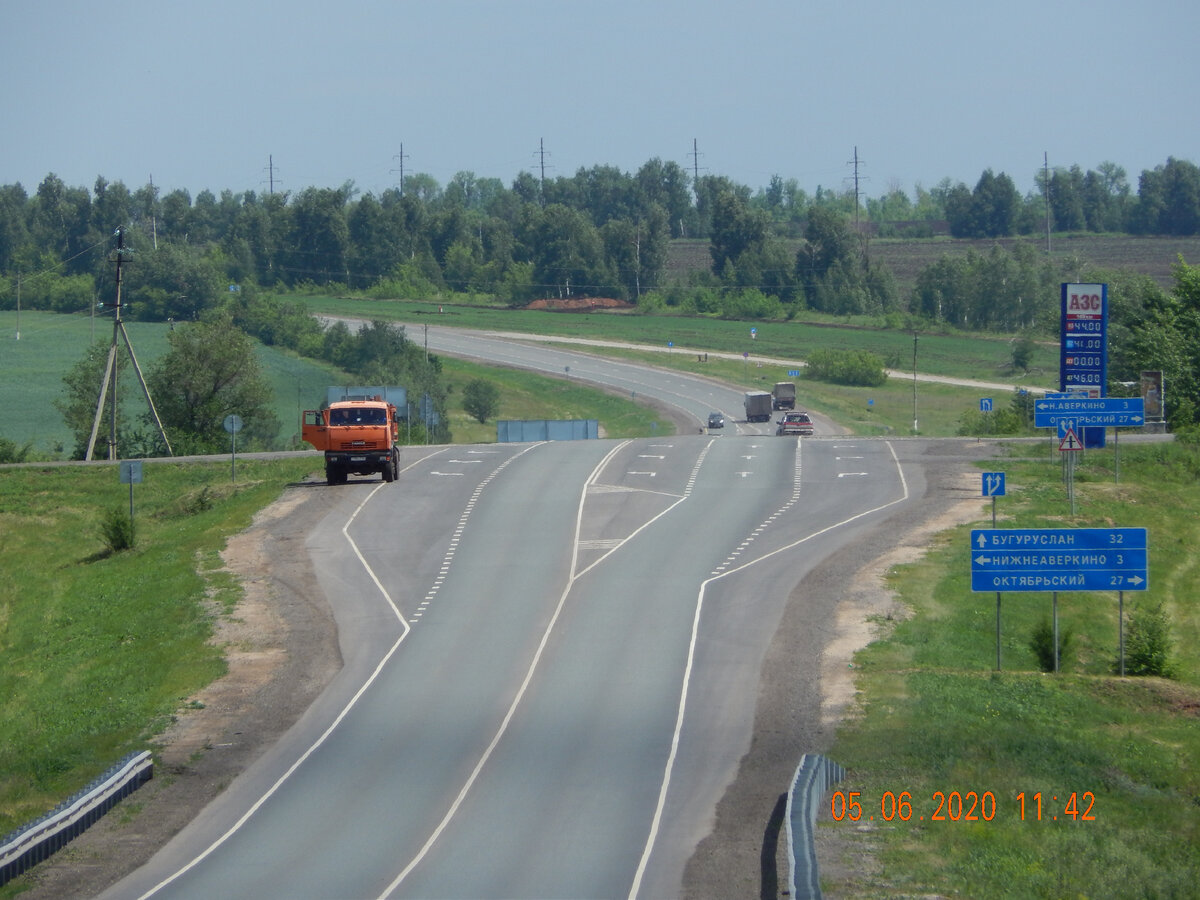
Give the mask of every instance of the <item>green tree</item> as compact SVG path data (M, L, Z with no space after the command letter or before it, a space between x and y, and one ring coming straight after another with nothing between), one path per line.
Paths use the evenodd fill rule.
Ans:
M532 214L524 231L523 241L534 265L534 279L544 296L554 295L563 296L594 294L605 288L611 288L615 280L607 269L600 234L584 213L560 204L551 204L543 209L529 208Z
M346 213L346 205L354 189L350 182L337 189L307 188L298 195L292 209L289 263L293 277L298 280L307 280L320 284L346 281L348 276L347 268L350 242Z
M697 229L696 211L691 201L690 178L679 164L674 162L664 162L656 157L644 164L635 175L639 206L643 214L653 206L661 207L665 211L671 238L693 237Z
M89 346L83 357L63 376L63 392L52 402L71 431L75 442L72 458L81 460L85 457L96 415L96 409L109 357L110 343L97 341ZM125 376L128 369L127 353L118 355L118 377L116 385L109 384L96 443L96 456L107 458L107 441L109 436L114 398L128 395L131 385ZM119 404L117 423L118 448L117 455L121 458L127 458L129 446L127 431Z
M175 453L219 453L229 450L230 437L223 427L227 415L236 414L243 420L244 428L238 439L248 449L273 447L281 426L273 411L273 396L254 351L253 341L233 324L228 315L216 315L175 328L168 336L170 350L157 361L147 379L150 391Z
M123 284L123 301L129 308L133 318L150 321L191 321L217 306L228 291L228 281L214 253L215 248L163 242L156 251L147 245L144 236L138 236L139 245L128 256L122 270ZM115 269L110 267L105 269L99 285L101 296L115 297Z
M473 379L465 385L463 391L462 408L482 425L490 418L494 417L499 412L500 398L499 389L492 382L482 379Z
M712 198L710 255L712 259L712 271L719 276L723 276L728 265L739 266L742 254L760 254L765 250L769 233L769 218L765 212L753 208L745 197L737 192L728 189L718 191Z

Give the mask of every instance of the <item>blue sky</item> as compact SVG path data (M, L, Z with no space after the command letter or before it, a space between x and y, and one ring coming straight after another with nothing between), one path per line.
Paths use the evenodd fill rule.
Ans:
M598 164L633 172L654 156L692 170L694 140L701 174L719 174L758 189L777 174L808 190L850 188L856 146L861 188L868 197L951 178L973 187L984 169L1009 173L1022 193L1030 192L1045 152L1052 167L1077 164L1087 171L1108 160L1124 167L1135 190L1138 174L1173 157L1199 162L1200 6L1195 0L966 2L785 0L689 3L653 0L461 0L316 2L312 0L123 0L117 3L0 0L0 66L7 87L0 95L0 184L21 183L30 194L50 171L70 185L91 187L98 174L134 189L152 180L162 190L268 190L268 161L273 157L277 191L354 182L360 191L378 193L398 183L401 147L405 173L426 172L444 185L459 170L509 183L521 171L539 172L539 140L551 178Z

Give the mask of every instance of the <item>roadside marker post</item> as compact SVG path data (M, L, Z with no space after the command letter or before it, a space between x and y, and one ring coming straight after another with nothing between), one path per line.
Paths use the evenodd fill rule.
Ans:
M143 482L143 465L142 460L122 460L119 464L119 477L120 483L129 484L129 515L131 528L133 528L134 520L134 495L133 484Z

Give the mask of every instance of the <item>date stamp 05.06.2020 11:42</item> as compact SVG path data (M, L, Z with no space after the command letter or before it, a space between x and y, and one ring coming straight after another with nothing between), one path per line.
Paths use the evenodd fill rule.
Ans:
M878 812L859 791L833 791L830 802L830 814L834 821L873 821L992 822L1000 815L1012 814L1022 821L1096 821L1096 796L1090 791L1056 794L1019 792L1009 803L1000 804L993 791L933 791L927 803L914 799L910 791L886 791L879 797Z

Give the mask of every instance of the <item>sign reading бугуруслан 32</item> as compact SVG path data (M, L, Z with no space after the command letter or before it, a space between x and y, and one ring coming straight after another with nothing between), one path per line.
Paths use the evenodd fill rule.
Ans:
M1147 530L1143 528L1085 528L1081 529L976 529L971 532L971 560L972 592L1146 590L1148 562Z

